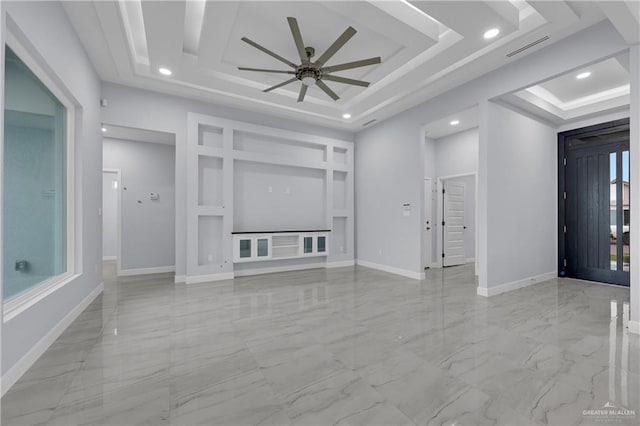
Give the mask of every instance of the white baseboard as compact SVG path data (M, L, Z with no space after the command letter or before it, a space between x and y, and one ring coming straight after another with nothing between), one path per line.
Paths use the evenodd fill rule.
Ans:
M424 280L425 276L424 272L421 273L402 269L380 264L375 263L358 259L357 259L355 264L362 266L402 276L418 280Z
M346 260L344 261L338 261L328 262L325 264L325 268L336 268L354 266L355 264L355 260Z
M174 282L174 283L178 284L179 283L185 283L186 281L186 275L175 275Z
M296 265L282 266L261 268L240 270L234 271L236 277L257 275L264 274L284 272L303 270L310 269L324 268L326 264L325 262L319 262L315 263L311 263Z
M113 261L117 260L117 256L103 256L102 260L105 261Z
M628 327L629 333L636 334L640 334L640 322L638 321L631 321L631 319L628 323Z
M441 263L435 262L433 263L431 263L430 267L433 268L440 268L442 267Z
M488 297L522 288L549 280L555 278L558 273L554 271L523 279L487 288L483 287L477 287L477 294L481 296Z
M4 395L42 355L68 327L95 299L99 295L104 291L104 283L102 282L71 311L60 321L43 337L15 364L3 375L0 385L0 394Z
M123 269L118 272L118 276L131 276L152 274L165 273L175 272L175 266L163 266L161 267L142 268L132 269Z
M192 284L216 281L226 280L230 280L234 278L234 273L233 272L229 273L223 273L202 275L186 276L184 282L187 284Z

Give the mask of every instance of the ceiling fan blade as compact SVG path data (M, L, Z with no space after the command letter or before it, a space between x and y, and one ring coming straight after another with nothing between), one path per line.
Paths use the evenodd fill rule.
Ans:
M325 80L333 81L346 84L354 85L363 87L367 87L371 84L370 83L365 81L352 79L336 76L327 75L323 75L322 79Z
M327 61L348 41L355 35L357 31L352 27L348 27L336 40L321 56L313 65L322 66Z
M289 24L294 41L300 57L301 63L307 62L309 58L307 56L304 44L302 38L301 34L296 18L292 17L288 17L287 20Z
M308 86L304 84L302 84L301 87L297 101L298 102L303 102L305 96L308 88Z
M376 57L347 63L340 64L323 68L323 72L329 73L344 70L361 67L377 64L381 63L381 57Z
M263 72L274 73L295 74L295 72L293 71L276 70L268 69L251 68L243 67L238 67L238 70L248 71Z
M245 37L244 36L241 40L252 46L273 57L295 69L298 66L279 55L275 53L253 41Z
M339 96L328 87L325 83L320 80L316 80L316 85L322 90L335 101L339 99Z
M291 79L284 82L268 88L262 91L264 92L268 92L278 88L284 86L293 82L298 81L295 77Z

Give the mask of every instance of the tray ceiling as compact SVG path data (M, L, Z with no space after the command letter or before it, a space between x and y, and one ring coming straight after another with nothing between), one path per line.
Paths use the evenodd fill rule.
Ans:
M356 130L373 119L379 121L541 48L604 19L609 19L627 39L637 37L638 17L632 12L635 2L499 1L289 2L226 2L195 0L185 1L108 1L64 2L65 9L100 76L103 80L339 128ZM287 79L286 75L238 71L237 66L286 70L285 65L240 40L246 36L293 62L299 57L285 18L289 15L297 18L306 45L314 47L318 56L350 25L359 32L325 65L331 65L377 56L382 56L382 64L334 73L340 76L371 81L369 88L349 86L334 82L326 82L341 98L335 103L316 87L311 87L303 103L296 102L300 83L296 82L268 93L261 91ZM509 59L506 54L542 37L549 36L548 40ZM482 35L490 28L498 28L501 34L487 41ZM172 76L160 75L159 67L170 68ZM341 118L345 112L352 116L348 119Z

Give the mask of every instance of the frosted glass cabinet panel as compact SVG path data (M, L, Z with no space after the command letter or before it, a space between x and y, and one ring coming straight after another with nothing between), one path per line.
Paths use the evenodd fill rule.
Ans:
M322 253L326 252L326 237L324 236L318 236L317 239L317 251L318 253Z
M66 185L66 108L8 46L5 50L5 78L3 186L3 297L5 301L13 298L43 282L67 272Z
M304 253L312 253L313 251L313 237L305 237L303 238L304 242Z
M240 258L247 258L251 257L252 247L252 240L250 239L244 239L239 241L240 247L239 254Z
M269 239L265 238L258 238L257 241L257 256L260 257L265 257L269 256Z

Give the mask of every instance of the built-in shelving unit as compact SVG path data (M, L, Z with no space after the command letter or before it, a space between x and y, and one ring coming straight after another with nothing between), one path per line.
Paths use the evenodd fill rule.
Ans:
M353 143L309 134L229 120L189 112L188 118L187 227L187 283L233 278L240 268L245 276L252 263L270 261L267 265L282 269L295 262L296 269L304 265L304 258L309 258L317 268L318 262L339 266L353 263ZM269 232L248 232L255 229L276 229ZM300 231L277 231L294 227Z
M270 260L280 260L329 255L329 230L310 230L304 231L260 232L233 232L234 248L233 263L252 262Z

